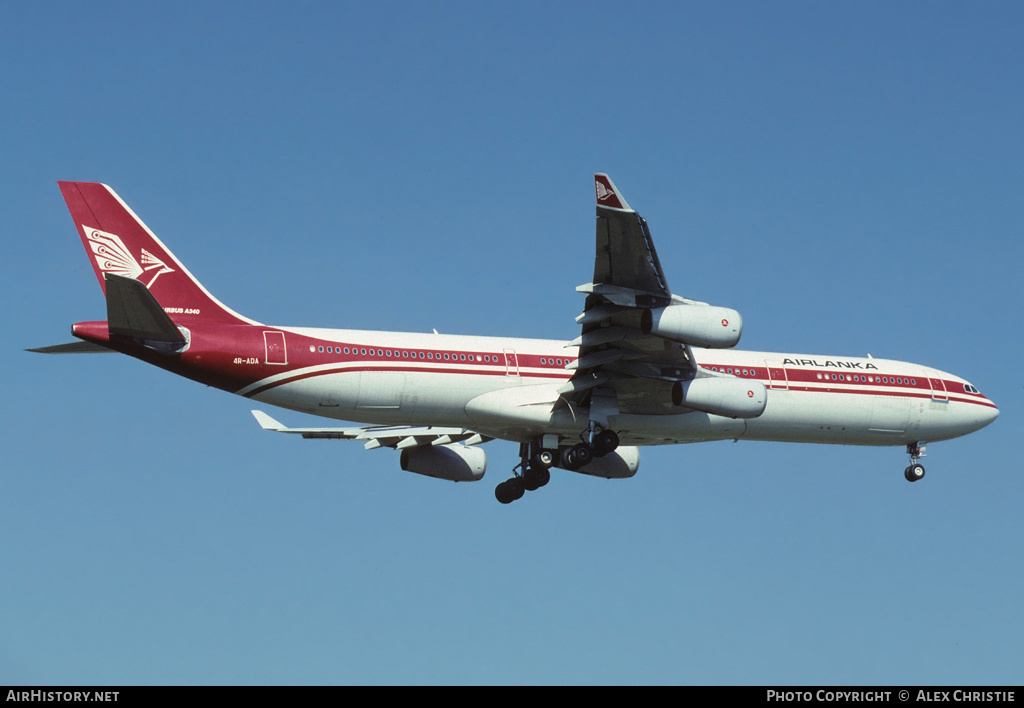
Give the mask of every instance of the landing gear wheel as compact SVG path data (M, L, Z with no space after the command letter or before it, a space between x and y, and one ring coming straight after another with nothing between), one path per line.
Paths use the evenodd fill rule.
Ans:
M513 496L517 500L523 496L525 492L525 488L522 479L514 477L506 481Z
M919 441L907 444L906 448L907 452L910 457L910 464L905 470L904 474L906 479L911 482L917 481L923 478L925 474L925 470L923 465L919 464L919 460L925 456L926 443L923 441Z
M594 456L601 457L615 450L619 444L619 437L613 430L605 429L598 433L594 438Z
M534 491L546 485L550 480L550 473L548 469L543 467L537 467L531 465L523 477L523 484L526 491Z
M525 489L523 481L517 477L513 477L499 484L495 489L495 496L498 501L503 504L507 504L519 499L523 496Z
M505 481L497 485L495 489L495 499L502 504L508 504L515 500L514 499Z
M576 461L577 469L585 466L593 460L594 456L593 448L588 443L580 443L571 448Z
M531 467L542 467L546 469L552 467L555 461L554 453L550 450L541 450L531 457Z
M908 481L913 482L917 481L923 478L925 474L925 468L920 464L915 463L907 467L905 471L905 477Z
M576 471L582 466L577 460L574 446L561 449L559 466L564 469L571 471Z
M550 482L551 477L550 470L546 468L542 468L535 471L538 481L538 488L545 486Z

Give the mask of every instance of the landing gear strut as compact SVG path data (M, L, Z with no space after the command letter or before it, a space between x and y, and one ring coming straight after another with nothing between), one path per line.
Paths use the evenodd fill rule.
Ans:
M910 464L905 470L904 474L906 479L911 482L917 481L923 478L925 474L925 467L919 463L919 460L925 456L926 444L922 441L911 443L906 446L907 453L910 457Z

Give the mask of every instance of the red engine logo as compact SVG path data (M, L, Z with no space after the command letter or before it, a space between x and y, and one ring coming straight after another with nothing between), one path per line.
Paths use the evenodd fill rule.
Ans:
M748 390L747 396L751 398L754 397L754 393L752 390Z
M722 319L721 323L723 327L727 327L728 325L728 320L726 319Z

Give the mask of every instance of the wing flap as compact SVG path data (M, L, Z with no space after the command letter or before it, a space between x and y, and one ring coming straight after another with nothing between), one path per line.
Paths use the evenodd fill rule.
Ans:
M262 428L269 431L301 435L304 439L348 439L365 441L364 447L371 449L386 447L400 450L412 447L431 446L461 442L468 445L478 444L492 439L471 430L462 428L429 426L420 427L408 426L375 426L344 428L288 428L261 410L253 410L252 413Z

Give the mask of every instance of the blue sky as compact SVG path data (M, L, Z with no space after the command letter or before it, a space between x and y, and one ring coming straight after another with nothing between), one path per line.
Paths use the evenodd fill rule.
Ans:
M0 12L0 157L5 225L2 289L8 345L0 354L5 395L0 406L0 684L694 683L698 684L1019 684L1024 646L1021 497L1021 285L1024 161L1024 11L1015 3L515 3L57 3L7 3ZM515 445L491 442L485 481L458 485L403 473L392 451L266 434L251 419L249 402L116 356L44 357L21 350L68 340L70 323L104 317L104 303L56 185L58 178L110 183L212 293L241 313L275 324L571 338L593 264L593 172L605 171L649 222L671 286L679 294L738 309L744 316L743 348L796 353L866 354L922 363L967 377L1001 407L999 421L970 437L929 446L925 481L907 485L903 449L728 442L645 450L635 479L614 482L557 472L548 487L504 508L492 492L517 461ZM293 426L313 420L274 412Z

